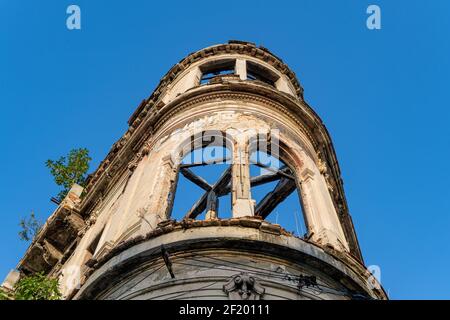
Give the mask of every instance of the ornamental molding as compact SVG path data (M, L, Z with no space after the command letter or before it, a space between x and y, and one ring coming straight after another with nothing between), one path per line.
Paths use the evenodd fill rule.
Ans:
M174 101L172 108L171 107L172 103L162 109L173 109L165 113L160 119L155 122L154 128L156 132L159 129L170 119L177 114L189 108L212 101L219 100L225 100L249 102L254 102L266 105L277 110L281 113L287 116L297 125L298 125L302 133L306 135L316 149L318 144L310 129L307 128L304 123L299 120L299 117L294 115L287 107L275 102L271 99L249 93L241 93L220 92L216 93L208 93L201 96L192 98L188 100L177 103L177 100ZM305 110L301 110L301 106L296 105L301 112Z
M235 275L223 286L223 290L228 296L230 300L260 300L261 296L265 294L265 288L260 284L258 279L247 273L241 273L236 275Z

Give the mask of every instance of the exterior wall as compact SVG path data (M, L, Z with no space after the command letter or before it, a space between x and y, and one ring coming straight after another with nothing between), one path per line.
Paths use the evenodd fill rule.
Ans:
M378 293L371 288L370 283L365 280L364 269L350 268L318 247L290 235L277 234L276 229L266 229L267 223L259 221L260 225L254 220L246 219L247 223L253 222L253 226L248 228L240 226L202 226L185 229L175 227L172 231L131 246L120 254L99 264L74 299L237 299L231 296L236 288L231 285L236 276L253 276L255 289L250 288L251 299L276 299L291 300L314 299L350 299L350 292L365 292L374 298L378 298ZM166 245L174 278L172 278L161 256L161 243ZM297 279L301 276L309 277L314 276L317 280L317 285L300 287Z
M188 253L172 258L174 275L181 275L180 277L172 280L162 259L150 261L143 266L127 275L125 279L102 294L97 298L107 300L118 300L127 299L134 300L179 299L188 300L211 299L224 300L229 299L229 293L223 288L237 275L246 274L254 278L263 290L257 298L263 300L295 300L346 299L350 298L339 294L344 288L331 279L320 277L322 283L322 279L328 279L327 287L337 287L336 294L325 292L318 293L318 288L305 288L301 291L297 287L297 283L293 280L284 279L283 271L296 272L306 276L316 275L315 271L302 269L298 266L282 260L270 259L266 256L249 255L238 251L196 252L195 256ZM216 263L222 264L217 268Z

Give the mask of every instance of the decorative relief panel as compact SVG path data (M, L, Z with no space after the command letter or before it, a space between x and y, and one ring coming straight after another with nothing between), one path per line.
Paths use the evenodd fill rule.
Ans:
M252 276L247 273L242 273L234 276L230 279L228 283L224 285L223 289L225 293L227 293L230 300L259 300L263 295L266 289L260 285L258 279Z

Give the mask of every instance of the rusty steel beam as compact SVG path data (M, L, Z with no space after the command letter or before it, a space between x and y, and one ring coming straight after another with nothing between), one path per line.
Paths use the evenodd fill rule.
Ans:
M201 177L197 175L189 169L187 168L180 168L180 171L183 175L185 177L192 182L201 188L206 191L210 191L212 188L212 187L206 180Z
M213 159L208 161L196 163L186 164L182 164L180 165L180 169L184 168L188 168L202 166L218 164L227 164L226 162L232 159L230 158L232 157L226 157L218 159Z
M226 188L229 183L231 179L231 166L224 171L218 181L213 185L211 190L204 193L202 196L194 205L185 216L185 219L191 218L192 219L194 218L206 209L207 201L209 192L215 192L216 194L220 194L222 189Z
M294 180L289 179L285 178L282 178L274 189L274 190L268 193L257 205L255 209L255 215L260 216L264 219L282 202L296 189L296 185Z

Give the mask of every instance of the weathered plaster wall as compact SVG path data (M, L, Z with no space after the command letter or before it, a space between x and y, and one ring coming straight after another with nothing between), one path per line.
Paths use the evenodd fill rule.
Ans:
M228 298L228 293L224 288L236 275L245 274L254 277L265 293L260 293L260 299L349 299L349 291L365 292L374 298L379 298L382 293L371 290L363 268L356 265L351 266L328 254L319 247L287 234L276 228L270 228L267 223L245 218L246 223L249 227L227 225L219 226L207 225L192 226L186 229L179 225L169 232L131 246L120 254L97 265L89 279L77 295L76 299L175 299ZM298 276L316 277L318 286L298 288ZM170 254L171 269L176 278L172 278L161 256L161 243L165 245ZM239 219L235 219L231 224L239 224Z

